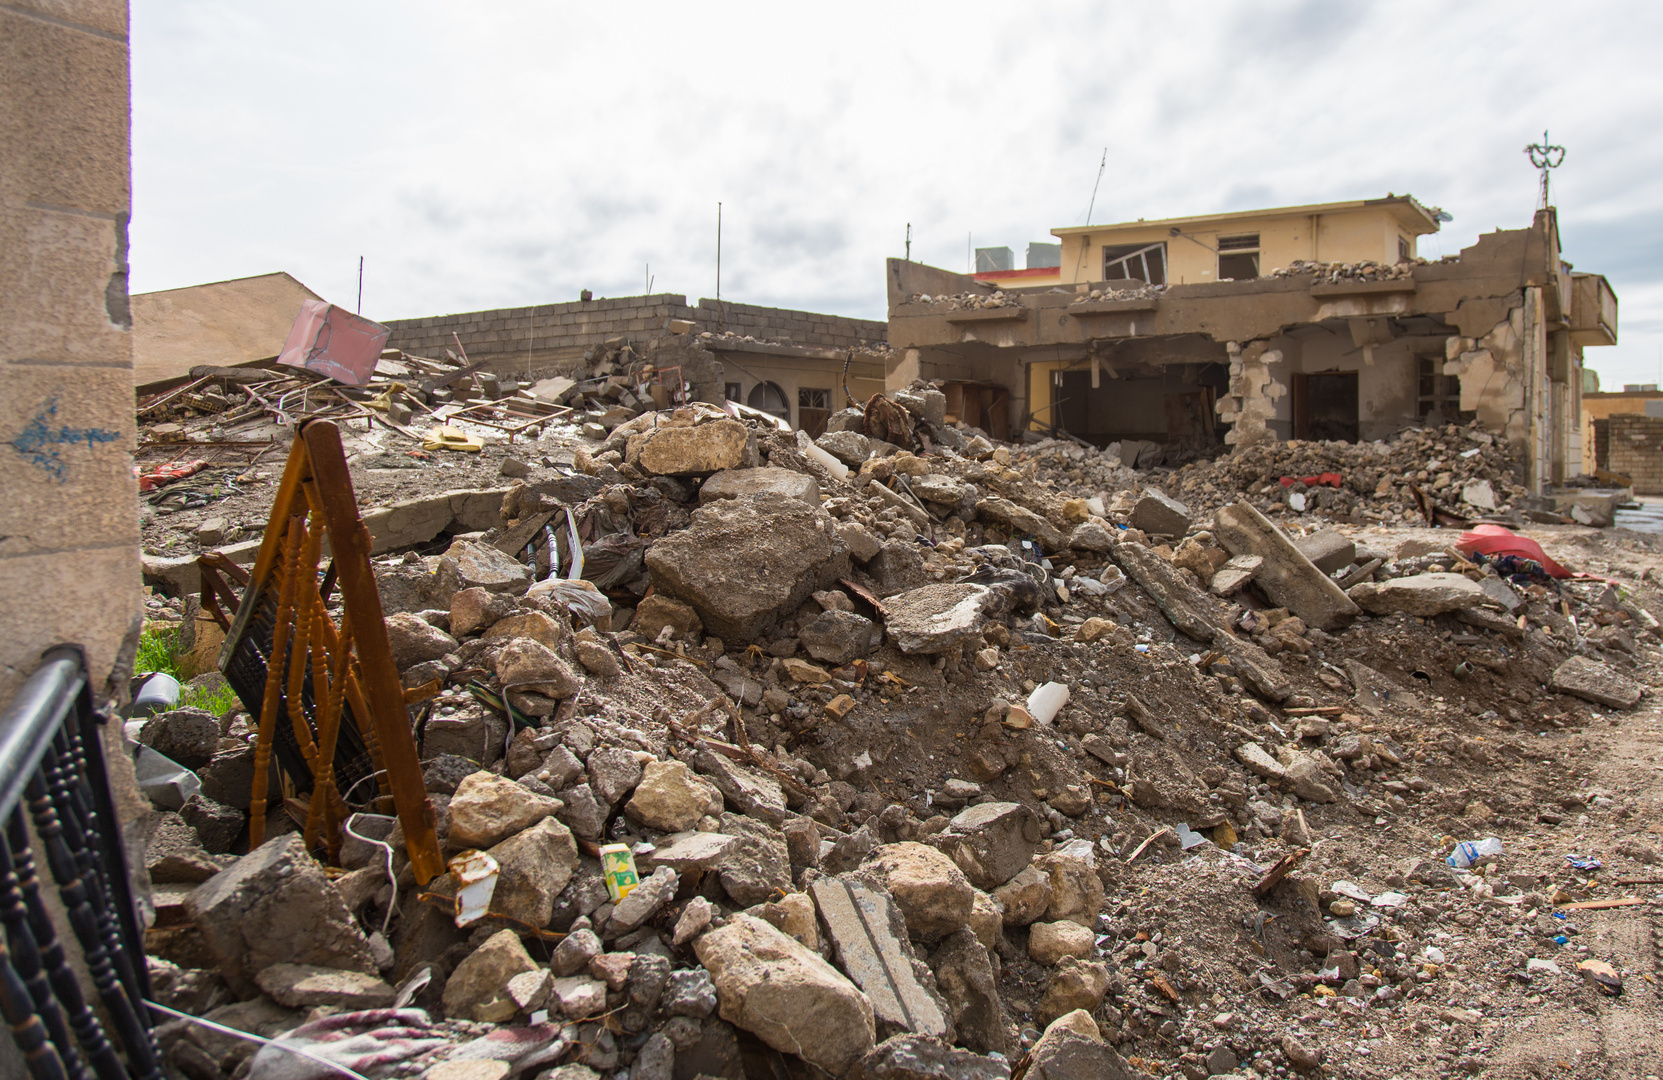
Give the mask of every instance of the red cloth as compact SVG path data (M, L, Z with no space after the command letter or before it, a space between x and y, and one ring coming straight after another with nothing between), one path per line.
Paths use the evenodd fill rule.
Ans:
M1537 541L1519 536L1503 526L1492 524L1478 524L1470 531L1463 533L1455 548L1456 552L1469 558L1476 552L1492 557L1511 554L1531 559L1541 564L1548 574L1556 578L1569 578L1574 576L1572 572L1546 555Z
M204 460L200 459L185 463L176 462L161 466L149 473L141 473L138 477L138 489L142 492L153 490L171 481L189 476L204 469L208 463Z
M1290 487L1298 481L1309 487L1324 486L1339 488L1344 480L1339 473L1326 472L1321 474L1297 478L1289 476L1281 477L1279 481L1282 487Z

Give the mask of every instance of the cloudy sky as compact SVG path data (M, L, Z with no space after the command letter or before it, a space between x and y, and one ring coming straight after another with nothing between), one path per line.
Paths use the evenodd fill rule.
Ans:
M1101 222L1410 193L1455 215L1421 254L1455 253L1482 232L1529 223L1538 181L1521 150L1547 129L1570 151L1553 184L1568 260L1609 277L1621 300L1622 345L1588 353L1605 384L1658 380L1663 364L1663 57L1663 5L1304 1L1249 3L699 5L335 0L233 5L205 0L135 0L132 8L134 148L133 289L143 292L284 269L333 302L354 304L359 255L366 257L363 311L376 319L424 315L645 291L714 295L717 202L723 203L722 294L730 300L884 318L883 258L901 255L910 222L913 259L962 270L968 245L1022 248L1054 227L1083 224L1104 148L1109 156L1091 220Z

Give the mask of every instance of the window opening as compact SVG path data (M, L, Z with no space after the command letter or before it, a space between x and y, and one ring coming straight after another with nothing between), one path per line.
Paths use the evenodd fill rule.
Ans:
M1232 236L1220 236L1218 242L1219 257L1218 280L1242 280L1256 278L1260 273L1260 234L1243 234Z
M1131 279L1157 285L1166 283L1165 242L1145 245L1123 245L1105 246L1103 250L1103 280Z

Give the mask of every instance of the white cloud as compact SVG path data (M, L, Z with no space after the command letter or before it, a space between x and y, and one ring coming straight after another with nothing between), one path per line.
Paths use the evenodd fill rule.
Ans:
M1338 5L1322 0L1301 3L1146 5L601 5L378 3L229 6L198 0L150 0L134 7L134 289L151 290L284 268L334 300L352 301L359 254L366 256L365 313L385 318L569 299L586 286L605 296L641 292L649 263L655 290L709 296L715 289L715 203L724 202L722 290L730 299L882 318L882 258L900 254L908 221L916 260L962 268L967 243L1017 248L1083 218L1103 148L1109 157L1093 219L1107 221L1409 192L1457 217L1424 251L1452 254L1484 231L1528 222L1537 180L1520 149L1547 127L1570 151L1554 182L1568 257L1581 269L1608 273L1624 304L1623 346L1589 354L1608 383L1654 378L1663 325L1652 313L1663 287L1663 149L1652 138L1663 87L1654 53L1663 10L1632 2L1574 10L1543 3Z

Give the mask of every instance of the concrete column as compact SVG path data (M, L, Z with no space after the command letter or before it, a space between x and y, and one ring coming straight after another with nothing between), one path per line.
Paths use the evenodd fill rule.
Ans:
M131 470L135 428L127 288L127 224L130 210L128 17L126 0L15 0L0 7L0 248L0 473L0 704L10 700L43 651L56 643L76 643L86 651L95 688L102 688L139 625L141 610L136 489Z

